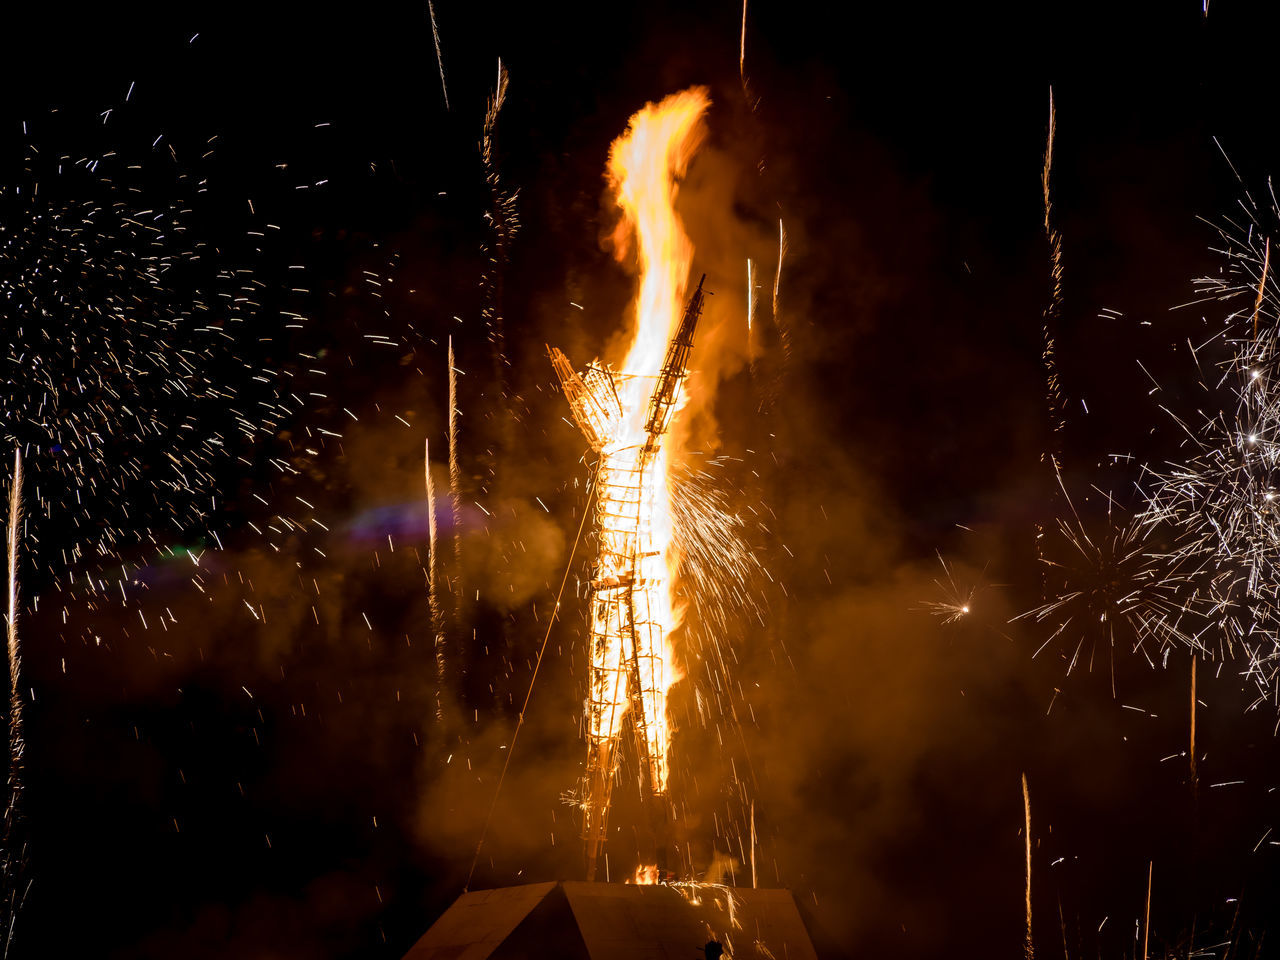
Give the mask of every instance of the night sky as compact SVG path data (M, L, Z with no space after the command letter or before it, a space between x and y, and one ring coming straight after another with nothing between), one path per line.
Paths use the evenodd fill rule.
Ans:
M616 352L635 278L606 242L615 221L602 177L609 144L641 105L696 83L710 88L709 138L681 191L680 208L713 297L693 355L688 462L725 495L764 567L719 641L731 661L727 683L693 654L673 703L675 775L694 858L703 874L743 883L742 816L754 802L761 883L792 888L825 956L1016 957L1025 927L1022 773L1031 785L1035 948L1043 956L1119 958L1138 954L1151 863L1150 955L1267 951L1280 887L1277 715L1230 658L1199 663L1198 788L1187 771L1189 657L1082 626L1043 647L1052 627L1013 617L1043 602L1034 536L1066 508L1043 453L1058 449L1064 485L1091 523L1104 515L1101 490L1134 509L1136 465L1172 457L1177 441L1160 406L1192 411L1207 404L1185 349L1230 307L1193 301L1193 279L1222 269L1216 227L1280 165L1272 68L1278 15L1264 4L1200 2L830 5L749 0L744 85L739 73L739 4L434 4L448 97L446 108L426 3L375 0L336 8L291 2L85 5L75 2L7 10L0 38L0 229L9 234L41 208L97 199L103 178L131 186L130 209L182 208L185 228L158 241L202 256L172 271L173 297L200 298L218 268L256 279L252 316L199 355L205 376L276 407L253 438L238 433L224 403L164 398L119 373L121 424L152 409L162 428L103 446L95 497L76 499L47 423L29 423L14 342L69 364L66 335L40 340L29 323L6 342L5 437L28 448L29 513L22 577L27 740L22 818L30 892L16 923L15 956L399 958L461 892L566 564L571 575L471 888L582 876L579 824L563 797L579 775L590 537L569 558L586 499L587 457L544 352L550 342L580 365ZM423 441L439 488L447 488L447 338L457 353L462 481L447 685L438 685L427 596ZM1046 406L1040 324L1052 290L1040 184L1051 86L1058 111L1052 185L1063 272L1062 314L1054 328L1066 426L1054 435ZM519 231L498 251L479 143L501 59L511 83L494 131L499 190L513 193ZM171 459L223 429L232 437L194 491L162 487ZM616 789L613 878L631 872L634 762ZM980 585L967 618L945 624L927 606L945 599L943 558L959 585ZM765 273L753 364L745 340L746 258ZM114 530L110 555L63 560L68 543ZM779 217L789 237L776 318L770 309ZM146 293L104 272L85 299ZM156 350L177 357L191 330L156 334ZM505 337L505 363L490 351L495 304ZM102 319L68 307L60 331ZM92 176L56 158L100 160Z

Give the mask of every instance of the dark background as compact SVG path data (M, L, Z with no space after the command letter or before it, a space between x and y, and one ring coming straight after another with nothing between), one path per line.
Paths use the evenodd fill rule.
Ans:
M832 955L1011 956L1022 948L1022 772L1031 782L1036 947L1074 957L1134 955L1152 862L1152 954L1224 943L1263 953L1277 894L1274 704L1257 707L1237 664L1201 664L1200 789L1187 782L1187 652L1174 649L1155 671L1117 638L1114 698L1107 640L1079 633L1033 657L1048 631L1010 617L1041 602L1034 529L1062 506L1040 454L1061 442L1066 484L1084 500L1091 482L1127 495L1135 473L1103 466L1111 453L1155 460L1169 453L1158 403L1195 402L1182 344L1212 308L1170 311L1192 298L1191 278L1218 270L1212 223L1235 211L1242 192L1214 137L1257 197L1279 158L1271 67L1277 20L1262 3L998 4L750 4L744 93L737 66L740 6L436 4L451 109L445 109L425 5L377 1L345 6L234 2L219 4L25 5L4 15L0 163L20 180L26 149L121 156L159 170L168 144L210 177L212 195L192 228L269 276L306 264L305 329L258 359L322 372L327 386L273 443L292 456L310 429L341 430L282 478L259 451L218 478L227 504L213 522L227 550L205 555L202 584L135 551L145 588L118 605L62 598L36 558L25 589L42 603L23 623L29 707L26 814L31 890L14 941L21 956L399 957L461 890L582 507L585 470L542 352L549 340L583 363L618 329L630 282L600 241L610 226L601 176L608 144L639 105L696 82L711 87L710 147L689 175L687 220L718 300L696 366L722 384L699 421L702 446L742 460L726 480L773 577L757 587L767 622L729 637L740 722L700 725L685 703L681 773L704 868L740 829L743 788L756 803L763 880L793 888ZM577 827L559 797L577 775L583 612L571 586L472 886L580 875ZM444 338L458 349L465 489L462 536L466 615L441 723L423 572L422 439L442 462L447 411ZM509 395L499 396L481 315L490 205L477 144L500 57L512 79L497 130L498 166L523 224L502 267ZM1052 188L1063 243L1064 313L1056 334L1067 417L1061 440L1048 435L1039 323L1050 293L1040 180L1051 84L1059 113ZM779 318L769 317L755 379L741 364L742 263L750 255L772 272L779 215L790 237ZM946 626L921 607L940 598L938 550L979 592L970 618ZM258 537L264 514L255 492L274 505L303 496L332 532ZM244 200L281 230L259 251L244 242ZM136 611L166 607L176 622L140 630ZM1066 676L1066 660L1080 635L1095 661ZM732 827L709 815L737 808Z

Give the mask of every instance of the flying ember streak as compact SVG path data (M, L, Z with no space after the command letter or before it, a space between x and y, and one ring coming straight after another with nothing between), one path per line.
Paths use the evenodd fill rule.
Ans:
M30 149L24 178L0 188L0 296L8 331L0 406L5 435L22 451L34 493L31 516L45 545L32 566L71 594L120 595L132 581L121 569L119 591L104 578L74 577L76 571L133 558L143 550L196 539L208 533L223 505L217 495L226 473L302 408L307 390L284 350L302 315L284 308L302 291L295 273L287 273L291 287L250 266L263 251L271 226L226 210L207 182L156 151L146 163L130 164L115 151L78 159ZM282 472L293 468L273 459Z
M624 717L630 717L641 761L641 788L658 832L665 818L670 733L666 713L667 692L678 678L672 658L671 634L681 622L672 587L680 560L673 542L668 453L662 442L682 403L685 374L704 295L701 284L682 310L694 250L673 208L678 185L703 136L702 119L710 103L705 88L694 88L645 107L632 117L627 132L612 145L608 169L610 182L623 216L614 239L619 253L628 252L633 232L640 272L634 341L620 371L596 361L580 376L559 350L548 348L577 423L599 457L596 469L598 550L591 586L589 691L586 706L588 745L585 791L587 879L593 879L604 839ZM665 865L665 851L656 836L644 843L637 878L657 878Z

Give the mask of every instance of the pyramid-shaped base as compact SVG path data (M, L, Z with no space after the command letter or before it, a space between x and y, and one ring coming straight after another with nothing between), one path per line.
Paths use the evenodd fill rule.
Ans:
M630 885L565 881L532 884L464 893L405 956L404 960L489 960L701 960L704 945L713 938L723 944L726 954L742 960L817 960L814 948L790 891L775 889L743 889L709 885Z

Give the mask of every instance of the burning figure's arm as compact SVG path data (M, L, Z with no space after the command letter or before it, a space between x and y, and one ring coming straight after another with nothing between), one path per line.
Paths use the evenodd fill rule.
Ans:
M653 394L650 399L644 428L652 446L666 431L675 412L680 407L680 392L687 374L689 356L692 349L694 332L702 311L705 297L703 290L704 274L687 306L675 335L670 340L662 369Z
M617 435L622 415L621 405L611 376L607 369L595 364L588 367L585 376L577 375L563 351L548 345L548 353L568 401L574 419L593 449L598 452Z

